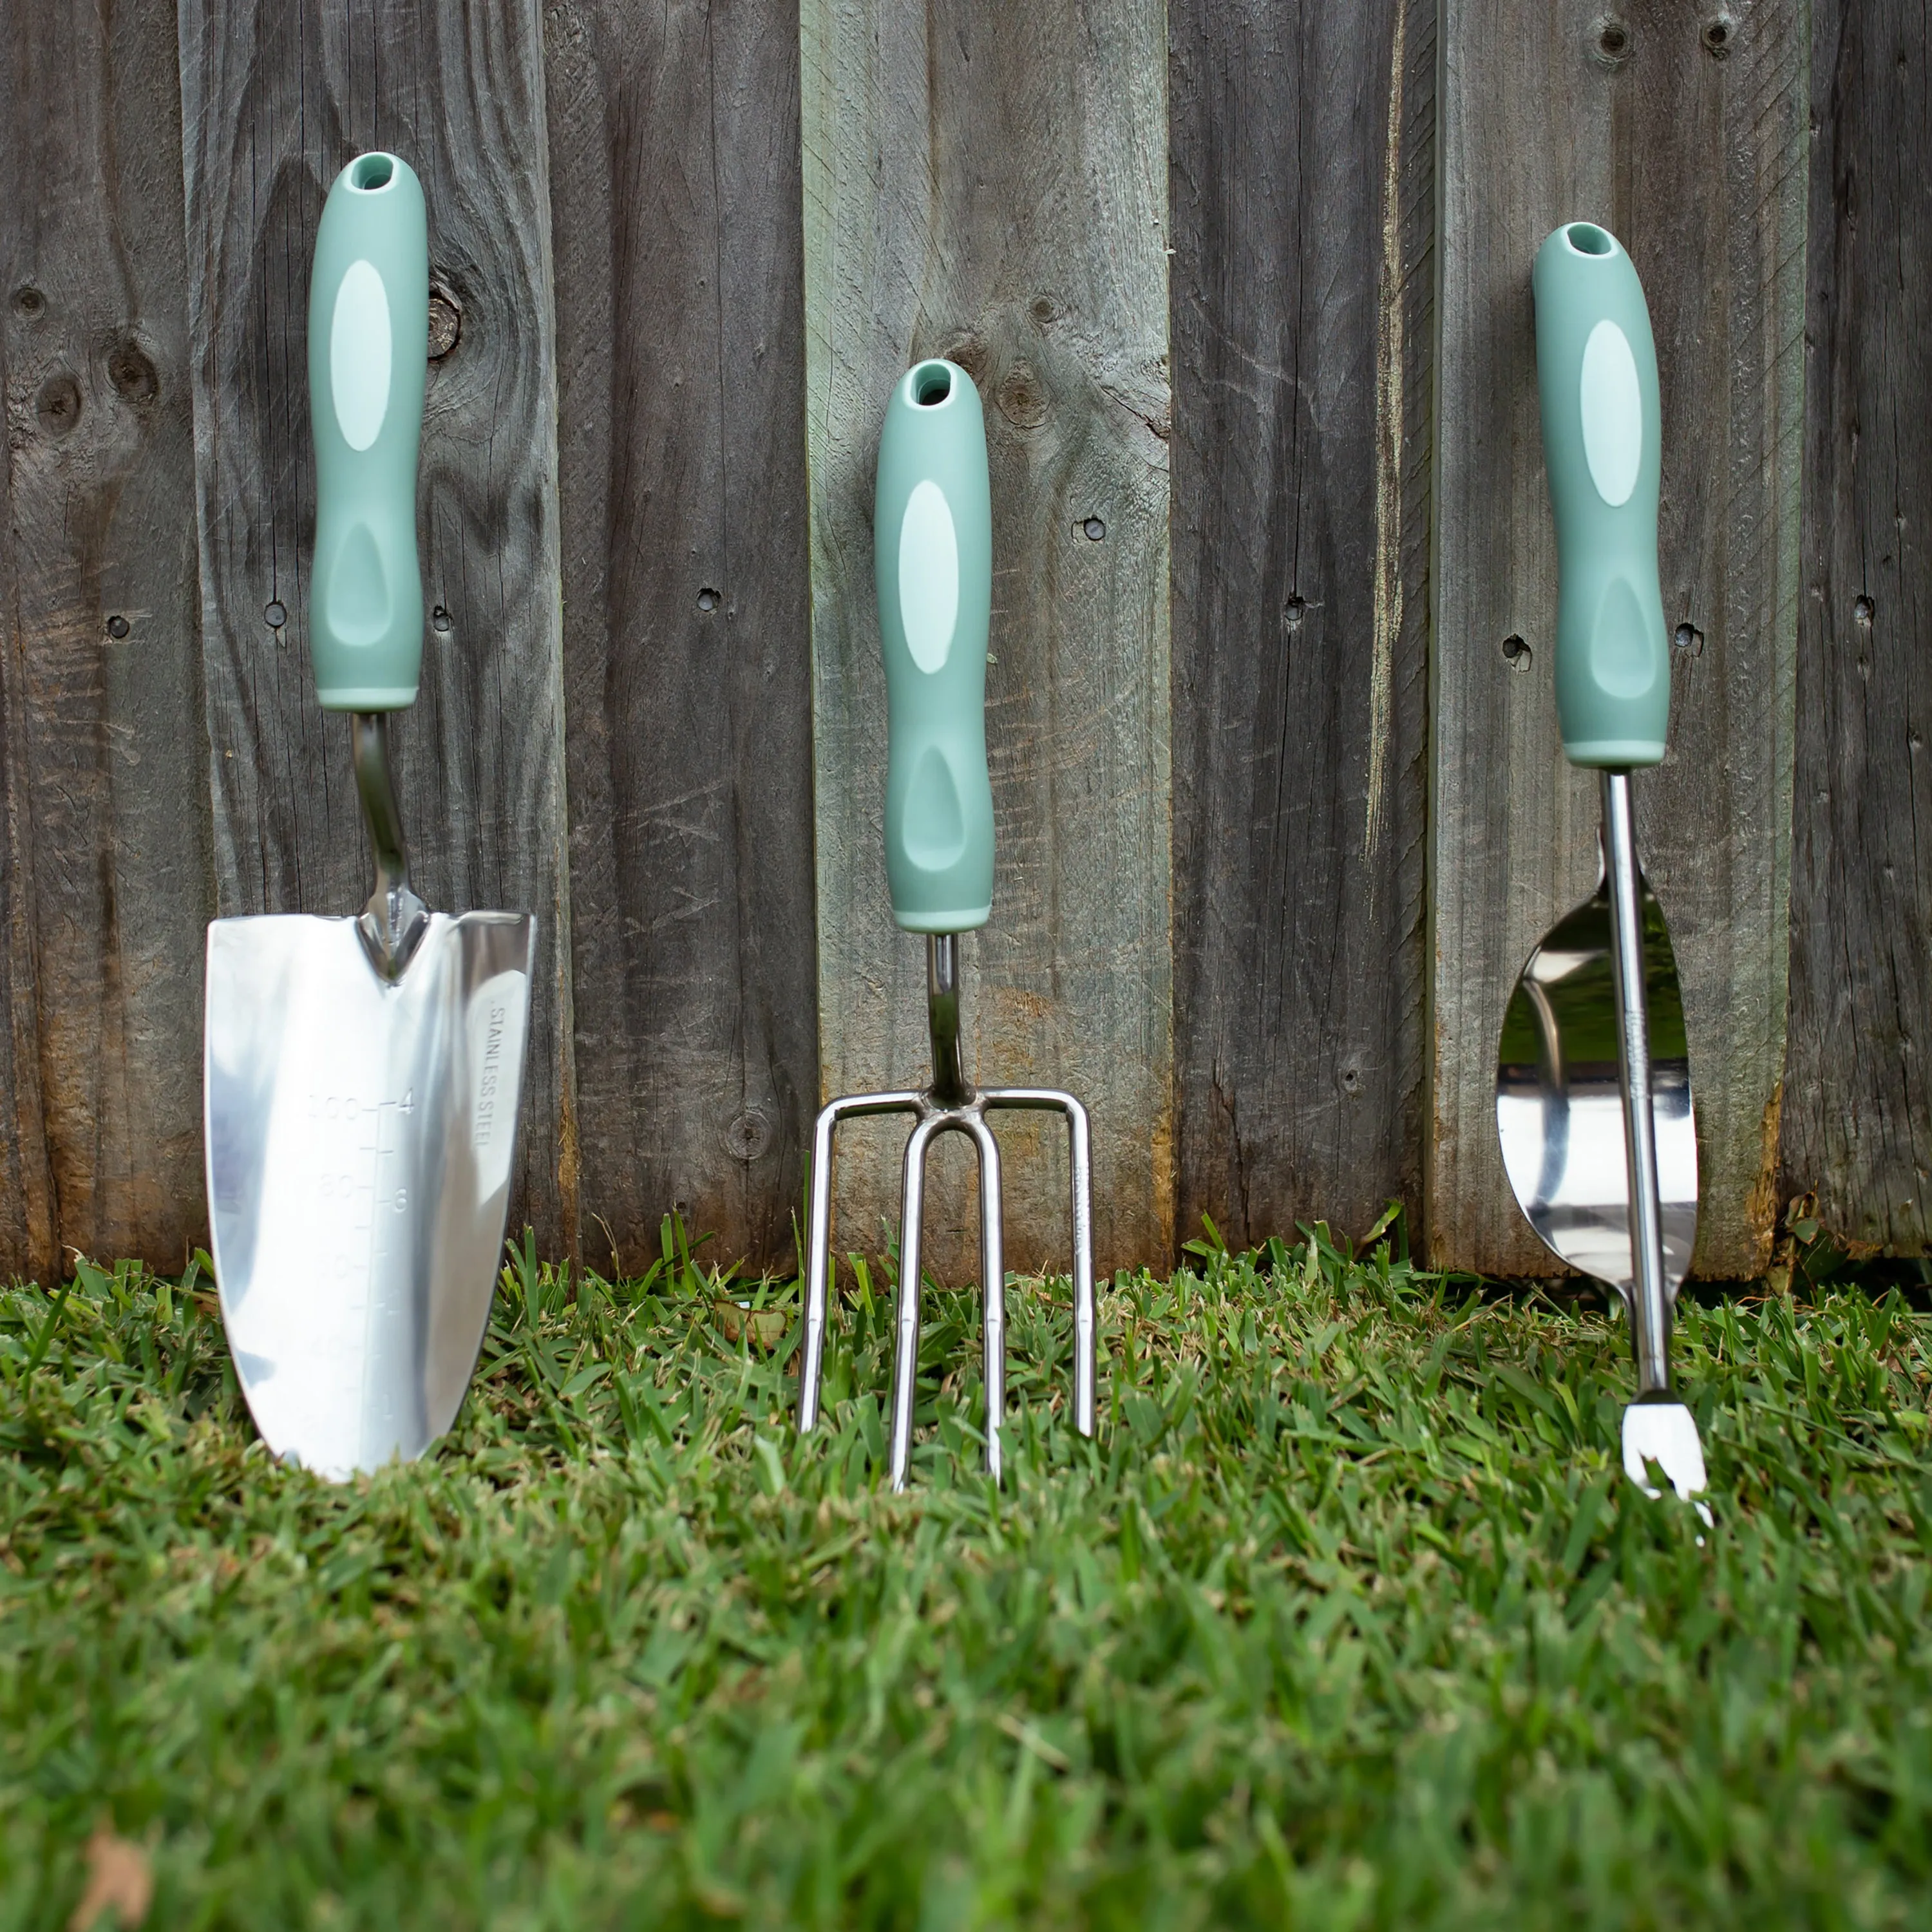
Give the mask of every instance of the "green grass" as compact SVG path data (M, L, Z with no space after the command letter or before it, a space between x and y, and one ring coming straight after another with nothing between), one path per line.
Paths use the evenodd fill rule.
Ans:
M1682 1310L1678 1357L1704 1431L1718 1510L1715 1530L1627 1485L1614 1460L1628 1370L1622 1325L1546 1301L1486 1300L1388 1257L1354 1264L1321 1238L1245 1258L1206 1254L1172 1282L1124 1277L1103 1295L1102 1428L1089 1446L1068 1425L1064 1292L1014 1288L1010 1482L995 1494L976 1472L974 1296L934 1296L914 1491L880 1493L887 1294L878 1283L843 1310L828 1362L829 1426L796 1440L788 1358L728 1340L696 1271L676 1262L639 1291L524 1264L507 1278L475 1390L433 1460L337 1490L269 1460L240 1408L207 1287L86 1268L63 1299L19 1288L0 1303L0 1927L64 1927L98 1823L148 1847L156 1927L1203 1926L1906 1926L1932 1919L1931 1317L1861 1289Z

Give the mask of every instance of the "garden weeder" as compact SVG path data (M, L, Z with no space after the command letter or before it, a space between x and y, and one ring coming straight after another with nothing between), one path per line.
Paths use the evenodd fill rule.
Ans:
M358 918L286 915L216 920L208 929L205 1045L205 1136L214 1261L234 1364L257 1426L271 1449L332 1479L418 1454L454 1420L481 1346L496 1282L512 1172L529 1001L534 920L501 911L434 915L413 890L388 761L386 718L416 699L424 632L415 507L428 338L428 224L420 182L394 155L371 152L351 161L331 189L320 227L309 292L309 377L318 502L308 630L321 707L350 713L353 770L375 856L375 889Z
M946 360L917 364L895 387L882 433L875 482L875 574L890 710L884 831L889 886L896 923L927 937L927 999L934 1071L928 1088L835 1098L818 1114L814 1137L800 1429L812 1430L818 1417L829 1283L832 1139L838 1121L856 1115L908 1112L917 1117L905 1150L890 1433L890 1486L903 1490L909 1466L916 1386L925 1159L932 1141L950 1130L970 1137L979 1160L987 1471L1000 1478L1004 1385L1004 1288L1000 1154L986 1115L1000 1108L1053 1109L1065 1114L1070 1131L1076 1426L1084 1436L1094 1432L1096 1360L1088 1120L1072 1094L1046 1088L976 1088L966 1076L961 1052L958 935L984 926L991 912L994 836L983 715L992 580L990 496L982 405L970 376Z
M1600 771L1604 872L1595 895L1547 934L1525 966L1505 1016L1498 1058L1496 1111L1504 1162L1520 1204L1539 1235L1562 1259L1616 1288L1630 1313L1639 1394L1624 1413L1623 1456L1627 1473L1653 1496L1646 1462L1655 1462L1682 1497L1705 1489L1706 1469L1694 1418L1672 1391L1668 1356L1671 1310L1691 1259L1698 1215L1696 1148L1681 992L1666 926L1637 865L1630 796L1630 771L1663 761L1670 715L1670 666L1658 571L1660 411L1654 346L1644 293L1629 256L1602 227L1579 221L1556 230L1540 248L1534 272L1538 367L1544 446L1558 543L1559 588L1555 675L1564 749L1572 764Z

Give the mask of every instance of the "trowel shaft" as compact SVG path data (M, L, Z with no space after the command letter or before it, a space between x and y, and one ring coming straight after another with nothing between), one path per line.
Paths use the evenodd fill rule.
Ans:
M1605 860L1610 904L1620 1079L1631 1211L1632 1280L1630 1312L1640 1395L1667 1393L1670 1306L1665 1280L1659 1183L1652 1104L1640 874L1636 851L1629 771L1605 769L1600 773Z
M428 908L411 887L408 854L394 784L388 743L386 713L352 713L352 752L358 789L375 862L375 886L358 922L373 962L386 980L399 980L428 926Z

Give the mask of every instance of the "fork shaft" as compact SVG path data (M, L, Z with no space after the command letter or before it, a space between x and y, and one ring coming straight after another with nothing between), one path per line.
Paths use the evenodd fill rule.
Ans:
M929 1031L933 1063L932 1100L944 1107L958 1106L971 1100L972 1090L964 1076L960 1034L958 934L934 934L927 936L927 970Z

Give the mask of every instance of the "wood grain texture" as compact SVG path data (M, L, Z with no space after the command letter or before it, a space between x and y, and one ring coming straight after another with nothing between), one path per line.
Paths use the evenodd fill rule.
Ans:
M559 334L566 664L581 1186L587 1255L599 1264L608 1246L632 1269L657 1251L660 1216L675 1207L728 1258L788 1268L818 1078L813 895L797 10L776 0L698 0L644 10L612 0L572 0L548 10L546 25Z
M1209 1214L1230 1243L1246 1246L1320 1216L1358 1233L1394 1198L1419 1207L1426 806L1428 566L1434 260L1435 0L1384 0L1348 8L1177 0L1170 7L1174 374L1173 693L1179 1202L1184 1232Z
M880 838L886 721L868 530L878 435L891 384L916 358L947 353L971 373L985 400L992 478L994 586L987 715L998 849L992 922L962 944L969 1071L987 1084L1055 1083L1079 1094L1094 1119L1096 1257L1102 1268L1166 1258L1173 1240L1164 9L1158 0L1047 0L1019 9L979 0L933 9L904 0L807 0L801 10L821 1076L827 1094L917 1083L928 1077L922 941L890 923ZM1003 1118L1010 1266L1068 1265L1064 1129ZM840 1242L875 1250L898 1202L902 1120L841 1132ZM931 1262L940 1280L973 1279L968 1154L956 1144L936 1159Z
M1472 0L1444 14L1432 854L1432 1089L1427 1196L1430 1250L1437 1264L1546 1275L1553 1264L1514 1206L1499 1162L1493 1112L1494 1060L1504 1001L1528 952L1559 914L1588 894L1596 872L1596 782L1562 762L1550 675L1556 580L1538 424L1529 275L1535 248L1558 221L1586 216L1605 222L1626 244L1645 282L1658 349L1664 438L1660 552L1666 624L1678 630L1670 758L1635 783L1640 851L1670 921L1684 992L1698 1124L1702 1208L1696 1268L1706 1277L1751 1275L1766 1264L1774 1218L1785 1018L1802 355L1807 44L1798 0L1760 0L1712 12L1660 1L1607 14L1593 0ZM1530 647L1514 668L1503 646L1514 636Z
M195 396L202 642L218 910L223 916L274 910L343 914L361 905L371 876L349 765L347 719L320 711L311 688L305 620L314 508L305 364L308 274L323 198L337 172L357 151L381 146L400 153L421 176L428 206L432 279L460 312L460 334L430 371L418 518L428 627L420 700L393 732L417 885L436 908L533 910L539 927L512 1229L528 1217L553 1252L574 1244L576 1213L562 725L554 349L542 44L535 2L470 10L421 0L270 4L265 0L183 0L179 19Z
M1814 0L1805 491L1798 685L1790 1033L1783 1148L1790 1191L1814 1190L1822 1220L1845 1238L1906 1255L1927 1252L1932 1160L1932 842L1920 836L1932 816L1932 362L1926 344L1932 294L1931 52L1924 10L1891 0Z
M178 1268L202 1233L199 1066L201 942L211 896L201 727L179 113L172 16L153 8L61 2L0 14L0 258L6 307L0 334L6 408L5 518L0 523L0 704L7 836L0 886L8 929L0 967L9 1024L0 1084L0 1274L59 1274L63 1246Z

